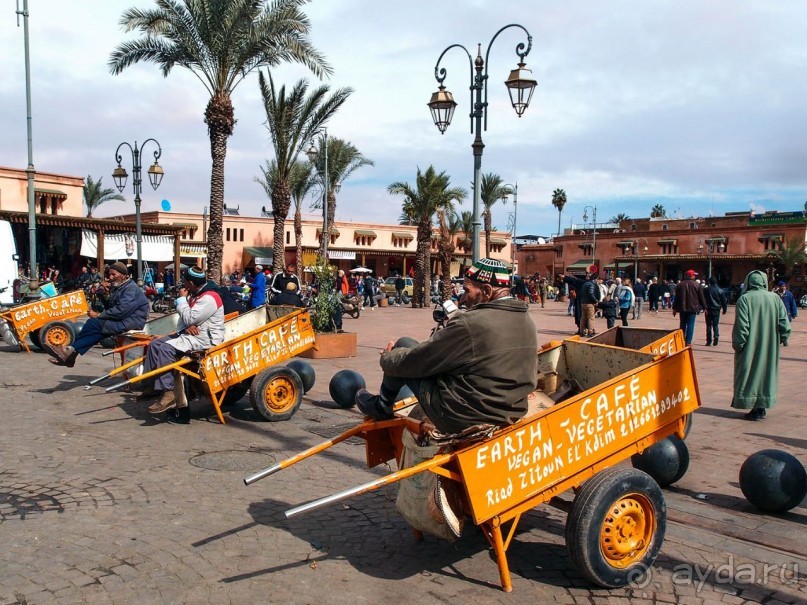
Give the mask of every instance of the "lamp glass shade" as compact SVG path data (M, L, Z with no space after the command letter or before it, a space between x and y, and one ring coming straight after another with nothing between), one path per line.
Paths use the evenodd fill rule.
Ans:
M125 187L128 178L128 174L125 169L119 164L113 171L112 176L116 186L121 193Z
M164 175L163 169L156 160L153 165L148 169L148 174L149 180L154 190L158 188Z
M305 152L309 160L312 164L316 162L318 155L318 151L315 146L313 142L312 142L309 148Z
M518 67L510 72L509 76L505 83L509 93L512 105L519 117L523 116L522 115L529 105L534 90L537 85L537 81L533 78L531 70L527 69L524 63L518 63Z
M443 134L449 125L453 117L453 114L457 104L453 99L452 93L448 91L441 85L438 90L432 94L431 99L428 105L431 111L433 120L439 131Z

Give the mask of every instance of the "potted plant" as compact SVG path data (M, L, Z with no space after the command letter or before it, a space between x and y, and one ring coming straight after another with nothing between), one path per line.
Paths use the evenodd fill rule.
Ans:
M351 357L355 356L357 351L356 333L338 332L333 320L334 309L340 304L339 295L335 290L334 267L330 266L325 259L320 257L313 269L314 275L318 290L317 296L314 306L313 326L316 333L316 339L315 348L308 350L300 356L312 358L328 358Z

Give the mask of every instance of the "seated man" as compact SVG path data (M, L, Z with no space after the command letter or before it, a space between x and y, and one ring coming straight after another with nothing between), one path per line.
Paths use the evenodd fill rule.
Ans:
M467 271L464 282L467 312L455 315L444 329L438 330L428 340L408 348L394 348L394 343L389 342L379 361L384 373L379 396L374 396L362 388L356 395L357 405L362 412L378 420L392 418L392 406L401 387L407 384L417 398L424 412L439 431L452 434L478 424L509 425L527 413L527 397L535 388L537 368L537 330L529 316L527 304L511 297L508 269L498 260L486 258L478 261Z
M285 290L274 297L273 302L274 305L287 306L301 307L301 308L306 306L301 297L297 291L297 284L293 281L288 281L285 286Z
M142 330L148 318L149 303L144 293L129 276L127 267L122 262L116 262L109 267L109 282L101 282L103 289L110 289L109 304L107 309L100 313L94 310L87 311L89 318L71 346L54 348L55 357L48 360L55 365L73 367L78 356L86 353L105 337L120 335L130 330Z
M148 372L172 363L187 352L207 349L224 341L224 311L222 301L214 283L208 281L204 272L196 266L186 270L184 287L180 288L176 304L176 309L179 316L177 332L151 341L148 346L144 371ZM152 388L144 392L138 399L140 401L159 396L159 400L149 407L149 412L155 414L164 412L175 406L177 402L174 393L174 374L169 371L157 377ZM186 405L175 413L175 419L185 425L189 420L189 411Z

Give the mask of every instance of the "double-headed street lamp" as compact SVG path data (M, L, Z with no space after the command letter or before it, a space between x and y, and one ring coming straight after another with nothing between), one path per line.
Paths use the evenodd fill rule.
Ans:
M513 277L515 274L516 232L517 226L517 204L518 186L517 182L514 186L509 184L503 186L503 192L501 196L503 203L507 202L508 197L512 192L513 198L513 207L514 205L513 216L511 246L511 266Z
M584 211L583 217L584 225L588 220L588 210L591 209L592 211L593 239L592 244L592 265L596 265L596 213L597 211L596 206L585 206Z
M328 228L328 189L329 185L328 170L328 137L327 128L323 128L322 147L324 151L324 171L319 174L323 180L323 222L321 248L321 256L327 263L327 253L330 236ZM313 139L309 148L306 153L309 160L316 168L319 152L315 145Z
M643 252L648 252L647 239L642 237L634 241L633 251L634 257L634 283L638 277L638 263L640 247L640 242L644 241L645 245L642 249Z
M719 241L718 250L721 254L725 249L725 237L721 235L708 237L705 241L706 246L708 246L707 252L708 262L708 271L707 278L711 278L712 274L712 256L715 251L715 243ZM698 254L702 253L704 249L704 238L699 237L697 243Z
M452 44L441 52L435 67L435 78L439 85L438 91L432 94L429 105L433 120L439 131L444 133L451 121L457 103L453 99L452 93L446 90L443 84L447 74L446 69L439 66L444 55L453 48L460 48L465 51L469 61L471 80L470 89L472 110L470 114L471 124L471 132L476 136L472 145L474 160L473 237L472 259L475 263L480 257L480 211L481 190L480 186L481 160L484 147L481 136L482 129L487 130L487 103L488 58L493 43L501 32L512 27L520 28L527 36L527 44L519 43L514 50L519 57L517 68L512 70L505 84L509 92L512 106L520 118L528 106L537 83L532 77L532 72L525 67L524 59L531 50L532 38L527 29L518 24L510 24L501 28L493 37L488 45L484 60L481 53L481 44L478 45L477 58L473 60L469 51L462 44Z
M158 189L164 174L163 168L157 163L161 155L161 146L154 138L149 138L138 148L136 140L133 146L126 142L119 144L115 154L117 165L112 174L116 186L121 193L125 187L128 174L121 164L123 158L120 153L122 147L128 147L132 155L133 169L133 185L135 197L136 223L136 240L137 262L136 277L138 285L142 286L142 236L140 211L141 207L141 194L142 176L141 154L146 145L150 142L154 143L158 149L154 151L154 162L148 169L149 180L154 190Z

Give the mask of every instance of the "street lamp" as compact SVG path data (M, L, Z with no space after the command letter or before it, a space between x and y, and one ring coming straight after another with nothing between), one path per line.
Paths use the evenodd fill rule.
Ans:
M508 197L512 192L513 196L513 204L514 205L513 216L511 246L511 266L513 277L515 274L516 232L517 226L517 204L518 186L517 182L514 186L509 184L503 186L503 192L501 196L503 203L506 203Z
M460 48L465 51L469 61L471 79L470 90L472 110L470 114L471 124L471 132L475 137L472 147L474 159L473 238L472 258L475 263L480 257L480 209L481 191L480 185L481 161L484 146L481 136L482 129L487 130L487 103L488 59L491 48L498 35L508 28L515 27L520 28L527 36L527 44L519 43L516 47L515 51L519 58L517 68L512 70L508 78L504 83L508 89L512 106L520 118L528 106L537 83L530 70L525 67L524 59L531 50L532 38L527 29L518 24L510 24L501 28L490 41L483 60L481 52L481 44L478 45L477 58L473 60L469 51L462 44L452 44L442 51L435 66L435 77L440 88L432 95L429 104L433 120L442 135L450 123L457 104L454 100L452 93L446 90L443 84L447 74L446 69L439 66L444 55L453 48Z
M149 142L154 143L158 149L154 151L154 162L148 169L149 181L155 191L159 186L164 174L163 168L159 165L158 160L161 155L161 146L155 139L149 138L138 148L136 140L133 147L127 142L120 143L115 153L117 165L112 174L116 186L121 193L125 187L128 174L121 164L123 158L120 153L122 147L128 147L132 155L133 171L133 187L135 196L136 224L136 240L137 260L136 277L138 285L142 286L142 237L140 207L141 209L141 194L142 176L141 153Z
M634 255L634 283L638 277L638 262L640 247L640 242L644 240L645 244L643 250L645 253L648 252L647 239L642 237L634 241L633 251Z
M588 210L591 209L592 211L593 238L592 247L592 264L596 266L596 206L585 206L584 211L583 217L584 225L588 220Z
M711 278L712 274L712 256L714 253L715 242L720 242L718 246L718 252L722 253L725 249L725 237L721 235L706 238L706 243L708 247L707 251L708 263L708 271L707 278ZM704 239L699 236L697 244L698 253L702 253L704 248Z
M319 173L324 182L323 205L323 223L321 247L321 256L327 263L327 252L330 235L328 227L328 139L327 128L323 128L322 146L324 149L324 173ZM311 164L316 165L319 152L312 139L309 149L305 152Z

